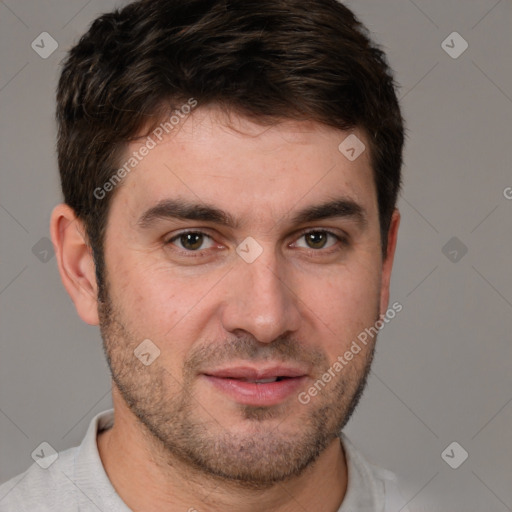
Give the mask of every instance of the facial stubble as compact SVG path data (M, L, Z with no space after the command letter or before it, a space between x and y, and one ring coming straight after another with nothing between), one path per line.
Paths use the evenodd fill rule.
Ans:
M184 363L181 376L171 374L157 359L149 366L143 365L134 355L134 350L141 340L124 320L125 316L111 301L106 283L98 307L103 346L115 386L131 411L138 420L150 446L159 447L153 457L172 467L178 465L190 469L193 473L248 489L266 489L300 475L310 468L332 441L337 438L354 411L364 391L373 358L375 341L359 354L361 362L344 367L340 374L305 405L301 404L293 396L290 402L270 407L257 407L239 404L237 419L249 427L240 432L230 428L230 424L223 419L222 424L194 392L194 385L200 368L207 364L225 363L236 358L249 361L261 361L267 359L292 362L306 362L315 368L315 381L325 374L330 365L325 353L318 349L306 348L295 340L284 337L264 346L252 337L231 339L222 344L216 343L204 344L191 350ZM300 428L290 431L290 417L295 417ZM163 350L172 343L167 340L158 346Z

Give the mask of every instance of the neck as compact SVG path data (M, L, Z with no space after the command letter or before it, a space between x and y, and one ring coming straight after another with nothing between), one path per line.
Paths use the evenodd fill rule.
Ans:
M347 470L345 456L339 438L335 439L310 467L299 476L262 490L248 489L203 473L166 454L164 463L162 455L162 448L125 405L115 400L115 420L112 428L99 434L97 440L100 457L108 477L119 496L133 512L190 511L210 512L228 510L235 512L254 512L263 510L277 512L290 512L299 509L326 512L337 512L342 502L347 488Z

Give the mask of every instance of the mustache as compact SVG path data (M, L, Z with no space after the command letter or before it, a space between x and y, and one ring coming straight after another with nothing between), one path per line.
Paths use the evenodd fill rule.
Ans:
M185 362L184 366L187 372L195 373L208 366L225 364L235 360L258 361L262 362L270 360L285 363L302 363L315 368L329 367L329 362L326 353L316 347L309 347L298 340L288 337L281 337L269 343L262 343L252 336L248 335L229 339L223 342L204 343L195 348Z

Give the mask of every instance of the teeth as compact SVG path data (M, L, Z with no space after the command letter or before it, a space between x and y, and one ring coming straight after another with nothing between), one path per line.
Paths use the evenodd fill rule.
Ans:
M263 379L255 380L249 380L248 378L247 382L256 383L269 383L277 381L277 377L272 378Z

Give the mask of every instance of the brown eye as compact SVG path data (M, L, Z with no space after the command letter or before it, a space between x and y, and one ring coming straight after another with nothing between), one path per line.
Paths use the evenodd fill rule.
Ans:
M336 234L329 231L323 230L316 230L312 231L306 232L300 236L299 240L305 240L305 245L298 242L294 243L301 248L319 250L324 249L328 249L334 246L339 242L343 242L343 238ZM333 241L331 242L329 241L329 237Z
M178 247L186 251L193 252L197 251L201 249L206 249L211 246L211 237L203 233L199 232L183 232L170 239L167 243L170 244L178 245ZM210 246L208 247L203 247L206 241L210 241Z
M320 249L324 247L327 241L328 235L326 232L319 231L315 232L311 232L304 235L308 245L314 249Z
M188 234L184 234L180 236L180 241L185 249L196 250L200 248L203 242L203 238L202 234L196 233L192 233Z

